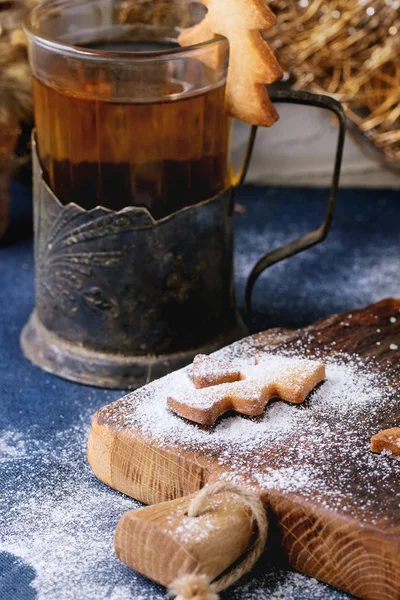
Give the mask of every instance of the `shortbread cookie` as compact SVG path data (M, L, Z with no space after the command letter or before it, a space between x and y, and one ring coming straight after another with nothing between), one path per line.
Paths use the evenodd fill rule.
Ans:
M262 32L276 24L276 18L264 0L199 0L208 7L208 12L202 21L193 27L183 31L179 37L179 42L183 47L207 41L218 35L226 37L229 41L230 47L228 74L225 101L225 110L230 116L254 125L270 127L277 119L278 115L270 100L265 85L282 78L283 72L269 46L262 36Z
M394 456L400 456L400 427L396 427L381 431L373 436L372 436L371 440L371 444L370 448L372 452L392 454Z
M193 361L193 382L196 388L203 388L225 383L231 383L244 378L239 368L233 364L227 361L219 360L213 358L206 355L198 354Z
M274 397L288 402L297 404L303 402L311 391L325 378L325 368L323 364L310 360L283 358L280 367L272 369L268 361L259 360L257 365L248 366L239 372L241 380L229 383L221 383L200 389L193 387L192 391L167 397L168 407L177 414L199 424L208 425L214 424L217 419L226 412L232 410L246 415L255 416L262 414L268 401ZM209 373L205 368L202 377L203 381L210 381L213 377L213 372L218 361L213 364L213 359L209 359Z

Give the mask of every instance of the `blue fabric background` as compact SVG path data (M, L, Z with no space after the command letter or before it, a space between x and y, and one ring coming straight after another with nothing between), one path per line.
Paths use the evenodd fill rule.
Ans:
M120 392L94 389L67 382L42 372L23 359L19 343L19 334L34 304L30 190L15 183L12 192L12 226L0 249L0 597L4 600L57 599L78 598L82 600L109 598L113 600L162 598L164 591L119 563L112 551L112 535L119 517L136 503L101 484L91 473L85 458L85 444L91 416L95 410L121 396ZM255 289L253 332L273 326L300 327L330 313L363 306L390 295L400 297L400 192L383 191L345 190L340 192L334 227L327 241L321 245L272 268L262 276ZM247 208L245 213L236 215L236 263L238 304L242 305L245 281L253 265L262 254L318 225L323 217L327 190L262 188L244 187L237 200ZM222 596L234 599L330 600L349 598L345 594L285 569L274 557L274 563L251 576Z

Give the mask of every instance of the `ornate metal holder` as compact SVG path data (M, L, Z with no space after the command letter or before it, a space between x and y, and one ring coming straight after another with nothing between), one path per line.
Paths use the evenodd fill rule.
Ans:
M74 204L62 205L44 181L33 140L35 234L36 307L21 335L21 344L26 357L43 369L71 380L104 387L123 389L135 388L191 361L196 353L208 353L246 334L246 329L236 309L234 289L233 256L233 207L235 191L244 180L255 139L257 129L253 127L243 166L232 187L212 198L156 221L145 208L131 207L115 212L102 208L87 211ZM291 102L327 108L339 116L340 130L334 176L325 222L318 230L268 255L258 263L249 278L246 300L249 309L254 282L265 268L323 240L330 228L336 196L344 137L344 116L340 105L330 98L303 93L279 92L273 99L279 102Z

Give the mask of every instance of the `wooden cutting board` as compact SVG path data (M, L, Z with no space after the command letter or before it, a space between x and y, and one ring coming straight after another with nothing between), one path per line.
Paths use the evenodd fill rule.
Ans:
M297 332L273 330L251 336L219 352L220 357L247 359L257 351L316 357L327 362L327 379L303 405L295 406L276 401L268 405L262 417L253 419L234 414L224 417L212 428L199 427L172 414L165 408L166 394L179 387L182 378L190 376L190 370L181 370L147 386L98 411L94 416L89 439L88 456L93 471L106 484L146 504L155 504L192 494L209 482L225 479L257 490L278 530L281 544L290 565L300 571L367 600L400 600L400 461L392 457L372 454L369 450L369 438L379 430L400 425L400 300L388 299L359 311L333 316ZM145 572L138 563L143 559L145 542L138 536L136 558L126 562ZM165 584L169 578L150 568L150 576Z

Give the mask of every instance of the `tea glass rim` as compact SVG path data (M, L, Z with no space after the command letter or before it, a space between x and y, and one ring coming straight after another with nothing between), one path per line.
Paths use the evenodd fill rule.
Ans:
M72 55L84 59L98 58L104 61L115 61L116 59L126 61L138 62L155 59L160 60L164 58L168 59L172 55L179 55L207 47L212 47L227 43L226 37L218 36L202 42L182 47L170 48L164 50L134 51L114 51L87 48L58 41L57 38L42 34L39 26L35 25L34 20L37 14L50 7L55 8L60 7L92 4L91 0L84 0L78 3L70 0L45 0L29 10L24 17L23 22L24 31L27 36L34 38L35 42L41 45L57 52L61 52L65 55Z

